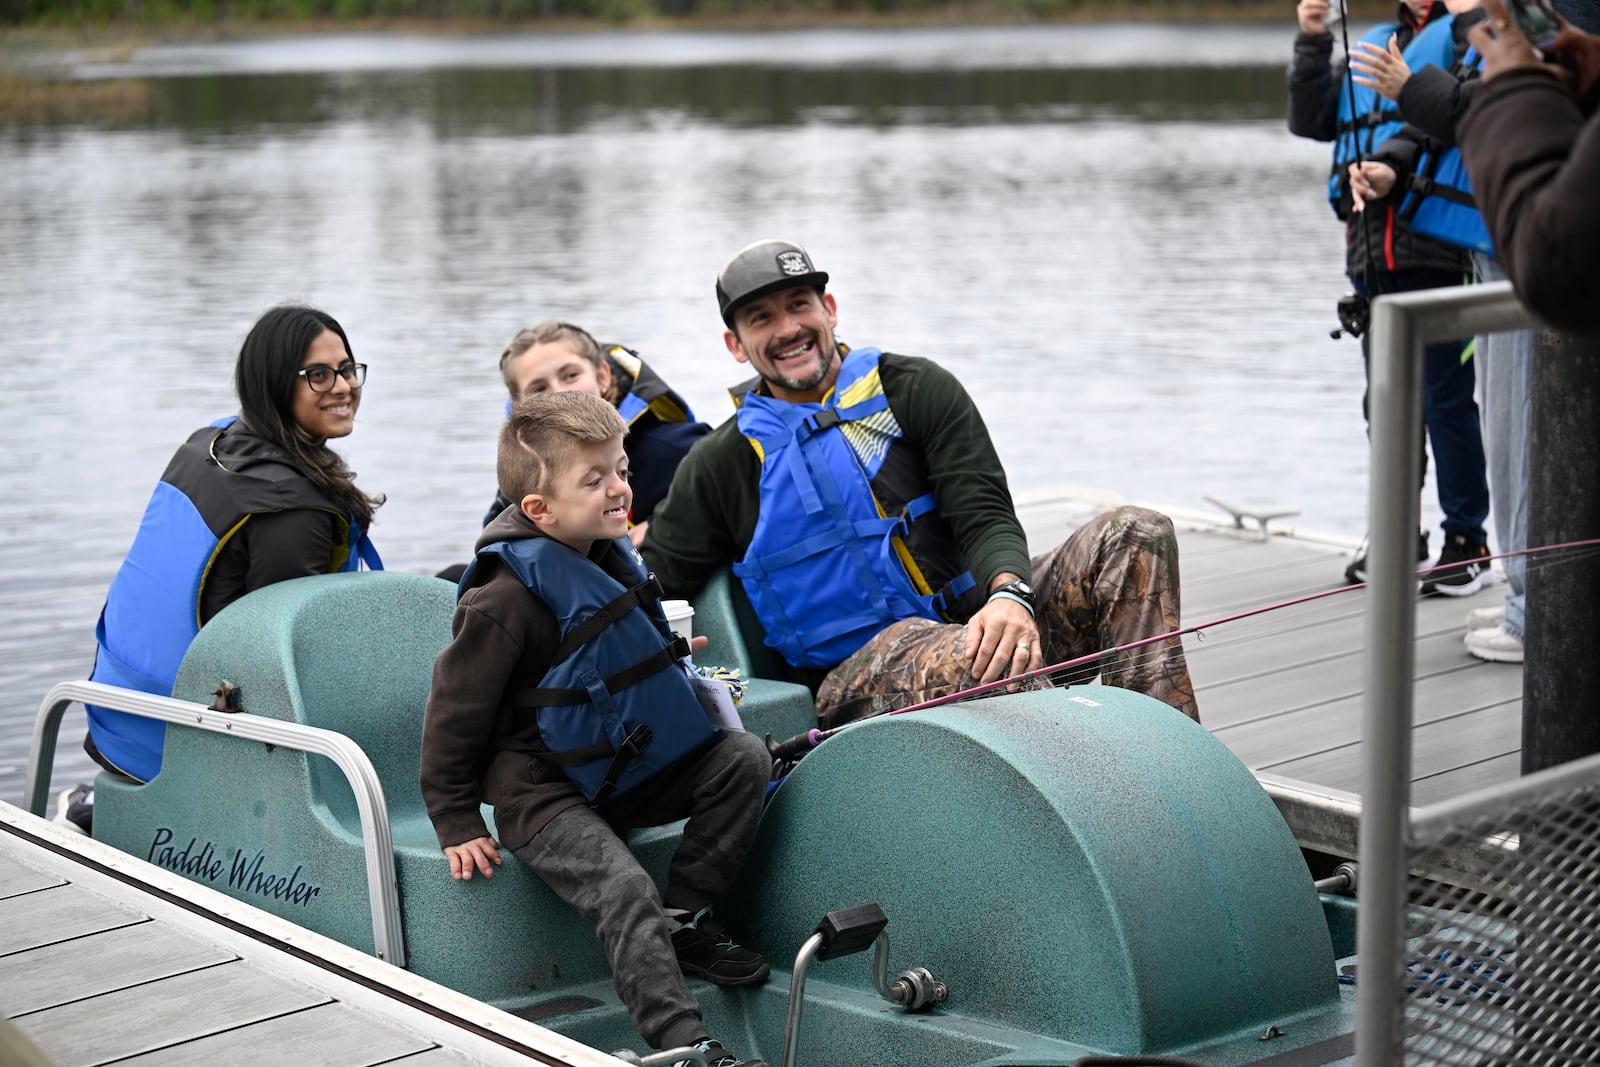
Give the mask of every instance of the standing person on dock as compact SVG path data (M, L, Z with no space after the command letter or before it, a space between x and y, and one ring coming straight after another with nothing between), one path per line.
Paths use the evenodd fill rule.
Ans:
M1346 223L1346 272L1361 303L1383 294L1462 285L1468 278L1469 266L1464 248L1415 231L1395 205L1375 204L1369 212L1352 191L1352 176L1377 165L1370 154L1403 126L1397 110L1370 87L1349 76L1347 61L1332 63L1333 36L1327 27L1330 0L1300 0L1297 8L1299 27L1288 77L1289 130L1298 136L1333 143L1333 163L1326 190L1335 214ZM1490 578L1485 523L1489 510L1486 464L1474 391L1475 373L1470 349L1459 340L1433 343L1426 348L1424 407L1425 441L1432 441L1444 538L1436 566L1423 585L1424 591L1463 597L1479 590ZM1422 36L1424 28L1448 14L1442 0L1406 0L1398 5L1396 22L1378 26L1363 39L1383 50L1399 50L1413 70L1429 64L1448 66L1452 52L1450 34ZM1366 581L1366 559L1364 551L1345 571L1349 582ZM1419 531L1418 561L1426 562L1429 556L1426 533ZM1426 448L1418 481L1426 482ZM1368 357L1368 337L1362 336L1364 364ZM1437 45L1440 51L1424 56L1426 45ZM1364 417L1369 402L1363 394Z
M713 575L732 566L774 647L817 695L818 717L827 727L1179 628L1178 552L1170 519L1155 512L1124 506L1091 519L1056 549L1031 559L992 440L970 396L955 378L932 361L844 345L836 339L837 301L806 251L792 242L764 239L739 251L718 274L716 290L729 352L760 375L741 391L737 416L713 430L685 460L640 549L670 597L693 597ZM1181 643L1177 637L1100 663L1104 681L1152 695L1198 721L1199 714Z
M1373 161L1352 165L1351 180L1356 199L1398 207L1415 229L1466 248L1478 283L1506 280L1483 217L1478 209L1458 145L1457 128L1484 82L1479 76L1479 57L1468 34L1486 19L1480 0L1445 0L1451 18L1431 23L1424 35L1450 35L1455 61L1449 69L1430 63L1413 71L1397 47L1383 49L1366 42L1351 60L1356 80L1396 104L1407 125L1375 151ZM1489 661L1521 663L1524 657L1529 439L1533 330L1527 329L1478 336L1473 340L1481 400L1481 420L1496 538L1508 584L1502 604L1469 611L1464 644L1469 654Z
M697 1047L711 1067L767 1067L732 1054L710 1036L684 974L735 987L765 982L770 968L761 956L736 944L711 910L734 882L753 841L772 765L763 742L750 733L718 730L707 718L685 665L688 648L667 627L656 586L626 534L630 493L622 416L600 397L574 390L519 399L499 437L498 484L517 501L485 527L461 587L450 643L436 659L423 727L420 789L454 879L490 876L504 846L595 926L633 1027L656 1049ZM627 830L688 818L662 895L626 845ZM491 837L480 810L483 802L493 803L499 841Z
M181 660L200 627L235 600L256 589L300 576L382 567L366 533L382 500L357 488L353 473L327 443L352 433L367 365L355 361L344 329L330 315L307 307L281 306L264 313L241 346L234 374L241 412L194 431L173 457L150 499L134 542L111 584L97 630L98 650L90 680L170 696ZM115 774L146 783L160 771L166 726L164 722L91 706L85 749L96 762Z

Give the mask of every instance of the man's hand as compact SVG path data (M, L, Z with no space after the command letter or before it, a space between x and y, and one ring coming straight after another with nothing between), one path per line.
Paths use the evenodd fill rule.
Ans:
M1382 199L1393 189L1397 179L1396 172L1389 165L1379 162L1368 160L1350 164L1349 173L1352 194L1353 210L1359 212L1363 210L1366 202Z
M1329 8L1329 0L1299 0L1297 7L1298 24L1301 32L1311 35L1318 35L1327 32L1326 19Z
M1543 61L1539 52L1507 15L1502 0L1483 0L1487 18L1468 32L1468 39L1484 57L1482 76L1485 83L1508 70L1536 67L1547 71L1562 79L1580 101L1588 100L1600 81L1600 37L1579 30L1560 15L1556 16L1560 28L1556 37L1544 51L1544 57L1557 57L1562 61L1560 67Z
M471 880L475 867L486 878L492 877L492 865L499 865L503 862L497 841L487 836L483 836L458 845L446 846L443 850L450 861L452 879L458 880Z
M1350 67L1358 74L1352 78L1357 83L1372 89L1392 102L1397 102L1401 89L1412 73L1399 48L1396 35L1391 35L1386 50L1366 41L1359 42L1356 51L1350 56Z
M1038 634L1033 617L1024 605L1003 596L990 601L968 621L965 653L969 670L981 684L1016 675L1043 666Z
M1501 0L1484 0L1485 20L1468 31L1468 40L1483 55L1482 78L1486 83L1508 70L1542 65L1542 60L1538 52L1507 15Z
M630 541L636 548L642 545L644 539L649 525L648 520L631 526L628 530L627 535Z

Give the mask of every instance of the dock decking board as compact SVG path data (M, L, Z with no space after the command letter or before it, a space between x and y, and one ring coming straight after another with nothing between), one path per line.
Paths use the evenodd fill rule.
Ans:
M61 1067L90 1067L136 1054L170 1048L227 1030L287 1014L331 1000L324 994L279 980L258 969L231 962L31 1013L14 1020L17 1026Z
M13 1017L157 980L238 958L218 948L153 922L142 922L6 956L0 975L0 1014Z
M5 910L7 921L0 925L0 956L61 942L82 936L146 921L144 917L130 910L107 906L102 899L71 883L63 884L8 899Z
M412 1064L416 1053L438 1050L436 1045L424 1039L385 1027L339 1003L327 1003L244 1027L209 1035L177 1046L116 1061L118 1067L171 1067L178 1064L248 1064L252 1067L303 1067L307 1064L336 1063L343 1067L368 1067L396 1062ZM458 1056L449 1062L464 1063Z
M4 856L0 856L0 899L6 898L66 884L64 879L57 878L12 861Z

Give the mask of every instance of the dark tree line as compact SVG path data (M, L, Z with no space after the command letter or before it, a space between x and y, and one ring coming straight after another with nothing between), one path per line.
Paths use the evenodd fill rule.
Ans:
M167 24L183 22L374 19L484 19L522 22L543 19L595 20L617 22L656 17L735 17L761 15L819 16L838 15L919 15L965 19L1060 16L1080 12L1141 8L1175 14L1198 7L1200 0L977 0L971 4L953 0L630 0L0 0L0 23L50 25L118 24ZM1261 0L1208 0L1206 7L1258 8Z

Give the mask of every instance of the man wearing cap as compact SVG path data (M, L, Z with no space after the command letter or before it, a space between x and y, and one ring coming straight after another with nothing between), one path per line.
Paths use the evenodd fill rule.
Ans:
M960 382L932 361L837 342L837 302L805 249L789 241L763 240L744 247L720 270L716 288L729 352L759 375L736 392L737 415L703 438L681 464L640 550L670 597L691 597L715 574L731 566L774 647L817 696L818 719L828 727L1174 630L1179 626L1177 545L1169 518L1146 509L1121 507L1094 517L1053 550L1031 560L1002 469L982 418ZM1102 659L1085 673L1158 698L1198 721L1198 711L1180 640L1173 638Z

